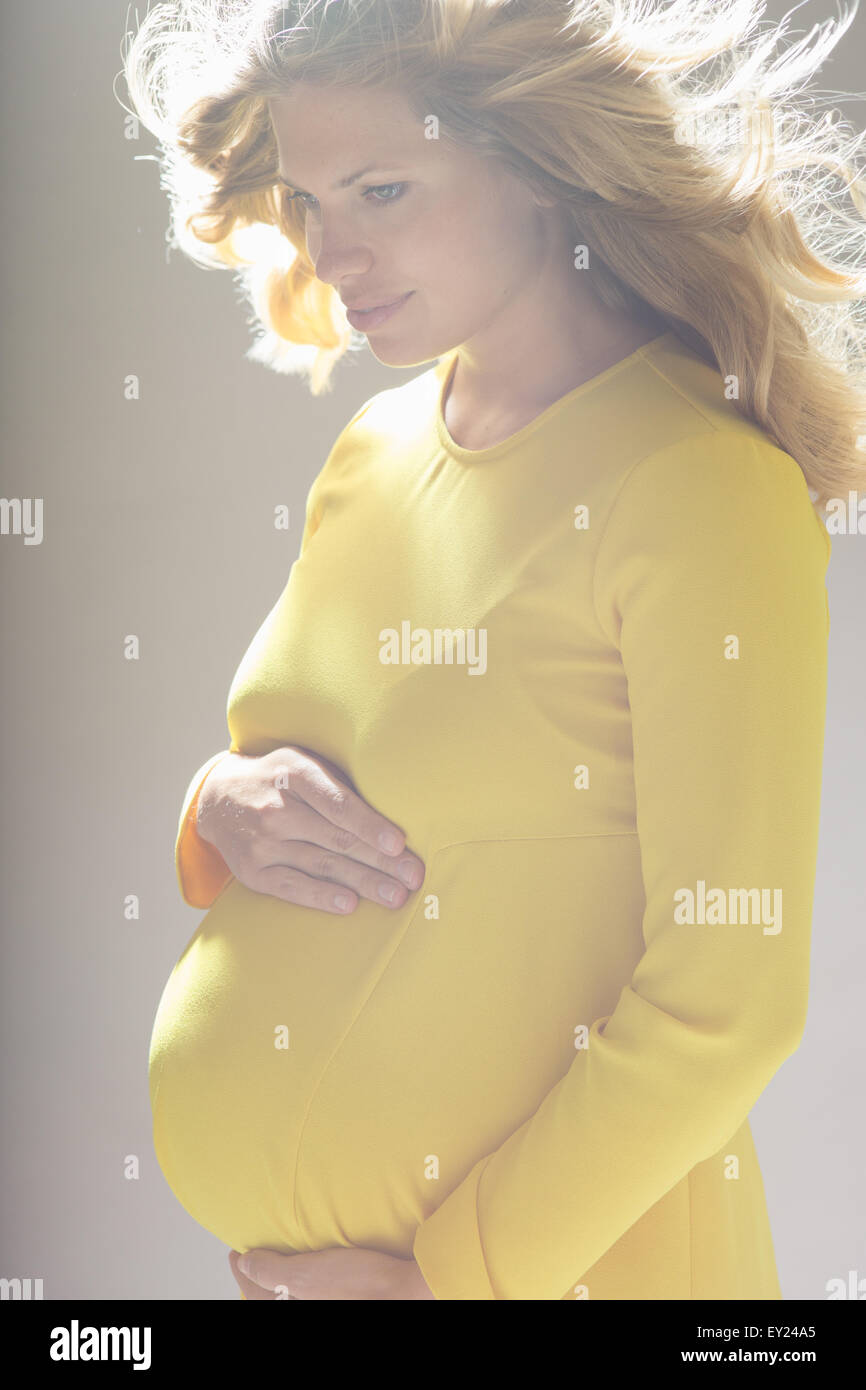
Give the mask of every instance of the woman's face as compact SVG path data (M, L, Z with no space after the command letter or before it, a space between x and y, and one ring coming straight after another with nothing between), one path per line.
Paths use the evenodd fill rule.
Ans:
M548 201L537 199L524 183L493 158L480 156L424 133L436 123L418 119L401 93L384 88L327 88L297 82L288 93L270 100L269 108L280 156L280 172L305 208L307 250L319 279L333 286L348 309L385 305L408 295L402 306L379 322L359 316L353 325L366 335L376 357L387 366L413 366L501 330L514 333L523 303L530 307L535 281L552 236L564 238L564 226ZM361 170L363 174L346 188L336 185Z

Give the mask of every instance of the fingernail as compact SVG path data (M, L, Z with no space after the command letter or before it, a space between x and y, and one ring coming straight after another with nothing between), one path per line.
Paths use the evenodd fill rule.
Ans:
M245 1254L238 1259L238 1268L245 1276L249 1276L250 1268L249 1256Z
M390 830L381 832L379 839L380 848L387 852L397 852L400 847L400 838L395 832Z

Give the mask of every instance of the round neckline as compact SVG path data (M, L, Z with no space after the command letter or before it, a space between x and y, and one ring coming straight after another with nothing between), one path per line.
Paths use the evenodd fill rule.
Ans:
M538 415L510 436L489 447L477 450L467 449L459 445L452 439L444 419L444 398L454 374L458 360L457 349L441 360L438 370L442 378L436 401L436 429L441 446L451 456L459 461L479 462L494 458L520 445L533 433L544 426L551 418L573 401L594 388L663 342L676 336L670 329L658 335L599 373L581 383L553 402Z

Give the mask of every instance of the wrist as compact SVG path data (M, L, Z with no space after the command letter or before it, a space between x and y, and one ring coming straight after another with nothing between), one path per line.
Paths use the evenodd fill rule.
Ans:
M201 791L197 796L193 816L193 827L198 837L206 843L210 843L206 831L205 822L202 813L202 806Z
M193 821L194 827L199 837L207 843L212 843L209 833L209 829L212 822L212 813L218 802L219 792L216 782L217 775L226 755L224 755L208 772L200 785L196 794Z

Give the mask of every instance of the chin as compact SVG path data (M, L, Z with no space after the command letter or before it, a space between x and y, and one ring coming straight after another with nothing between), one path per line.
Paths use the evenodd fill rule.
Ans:
M396 368L410 368L424 364L438 357L440 353L433 351L428 352L418 345L406 344L387 345L383 343L378 344L368 338L368 346L375 357L384 365Z

